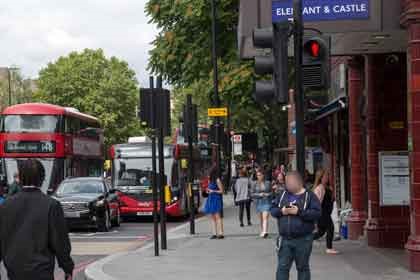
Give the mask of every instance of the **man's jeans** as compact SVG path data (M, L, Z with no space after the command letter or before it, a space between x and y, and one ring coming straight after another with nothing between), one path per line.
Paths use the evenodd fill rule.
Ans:
M289 239L283 238L281 242L280 248L278 253L278 257L277 280L289 280L289 275L290 269L294 260L298 274L298 280L310 280L311 278L309 262L311 253L312 252L313 236L312 234L304 237L293 239Z

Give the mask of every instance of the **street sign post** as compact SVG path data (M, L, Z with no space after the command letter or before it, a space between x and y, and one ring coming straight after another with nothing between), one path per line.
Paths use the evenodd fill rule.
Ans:
M208 116L211 117L227 117L228 113L228 111L227 107L224 107L220 108L208 108Z
M232 136L233 148L233 154L236 155L242 155L242 135L240 134L236 134Z
M303 21L307 22L312 21L325 21L348 20L368 20L370 17L370 0L302 0L302 13ZM293 0L273 0L272 5L272 22L292 21L294 11L293 4Z

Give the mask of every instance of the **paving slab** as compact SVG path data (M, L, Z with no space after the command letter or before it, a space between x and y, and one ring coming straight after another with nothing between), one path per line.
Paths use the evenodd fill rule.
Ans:
M210 226L206 218L199 219L196 226L198 234L194 236L188 235L188 224L179 227L169 233L168 250L162 251L160 257L154 257L152 243L136 251L114 255L90 266L86 271L87 280L131 280L146 279L151 280L158 279L173 280L177 279L190 280L202 279L223 280L242 280L275 279L275 274L277 258L274 245L276 237L275 220L270 221L270 239L263 239L258 236L259 228L257 218L253 217L254 226L241 228L237 219L237 208L229 207L225 209L225 240L210 240ZM311 262L312 272L312 279L369 280L394 280L398 279L411 280L420 280L420 274L410 273L405 266L405 260L406 256L404 250L389 250L368 248L363 242L341 241L336 243L337 249L341 251L340 255L333 256L325 254L325 241L315 241ZM291 274L291 279L296 279L296 274L293 267Z

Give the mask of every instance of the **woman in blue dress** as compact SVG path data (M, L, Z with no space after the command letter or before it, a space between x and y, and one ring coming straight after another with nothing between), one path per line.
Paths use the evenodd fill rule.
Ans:
M271 206L272 192L271 183L265 179L264 173L262 170L258 170L256 173L257 180L253 182L252 187L252 191L251 198L255 201L257 214L260 218L260 228L261 230L260 237L267 238L268 236L268 224L269 214Z
M213 235L209 238L214 239L224 239L223 221L221 216L222 208L222 202L224 190L224 187L220 179L217 175L217 170L214 166L210 171L209 176L210 178L210 182L207 189L208 197L206 201L204 209L204 213L208 215L210 219L212 227Z

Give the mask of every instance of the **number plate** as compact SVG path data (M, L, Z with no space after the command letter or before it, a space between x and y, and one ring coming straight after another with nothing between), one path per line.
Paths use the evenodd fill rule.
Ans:
M137 216L150 216L154 213L151 212L137 212Z
M66 218L80 218L80 212L65 212L64 215Z

